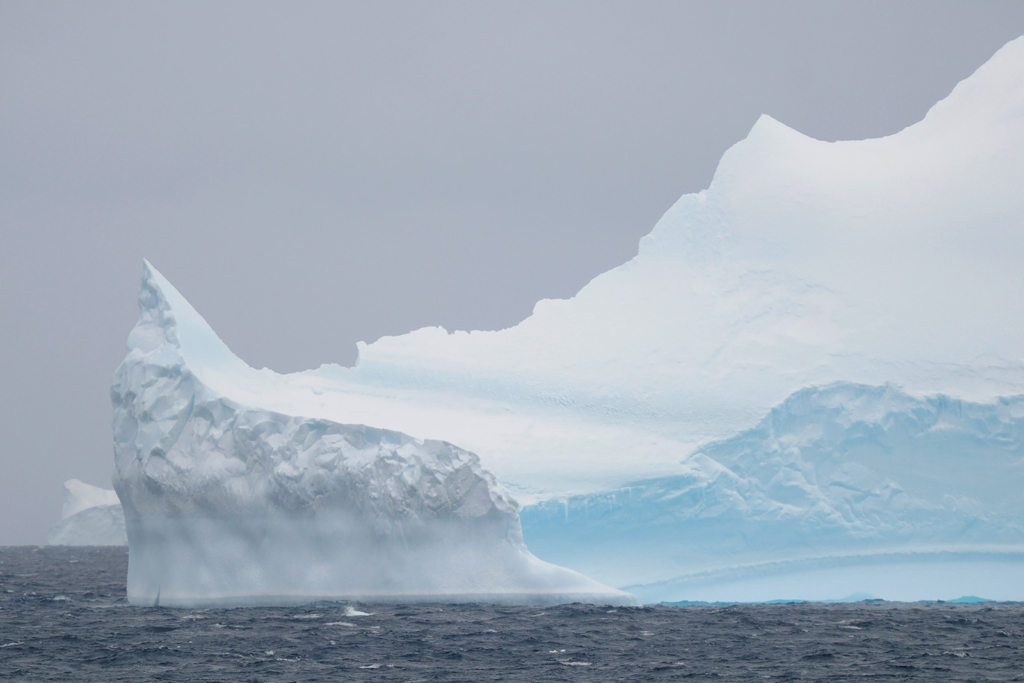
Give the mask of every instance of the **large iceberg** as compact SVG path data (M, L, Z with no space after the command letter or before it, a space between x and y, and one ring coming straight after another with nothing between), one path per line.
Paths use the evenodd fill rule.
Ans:
M88 546L127 545L127 540L123 511L115 492L88 484L76 479L65 481L62 514L61 520L50 529L47 541L49 545Z
M240 402L220 372L248 371L168 282L146 263L140 296L141 318L129 336L127 356L115 373L112 391L114 409L115 489L124 509L129 548L128 597L133 604L180 606L293 603L321 599L353 599L383 601L481 601L536 604L579 601L621 604L633 602L632 596L533 557L523 542L516 503L472 453L445 442L419 440L394 431L287 414Z
M596 278L570 300L542 300L523 323L502 331L453 332L431 327L361 345L355 367L328 366L286 375L251 368L231 354L169 284L149 269L141 320L115 384L118 491L126 503L133 601L161 596L229 595L226 577L247 577L234 589L248 595L262 580L284 594L286 572L263 560L265 544L302 556L309 586L320 586L321 568L352 562L353 553L338 551L326 562L310 556L321 538L350 535L348 516L319 515L319 505L341 510L326 493L342 481L359 482L345 501L372 500L381 480L388 502L351 528L370 528L388 543L355 542L358 552L413 552L422 537L448 539L449 521L434 521L432 485L464 476L490 482L457 490L489 492L468 517L447 506L443 517L510 552L524 553L515 522L502 534L496 519L513 520L512 506L484 472L486 467L525 504L526 539L540 554L617 585L636 585L645 599L689 598L724 576L823 576L841 565L854 586L866 566L913 583L924 563L965 581L926 584L932 592L967 585L966 592L986 593L991 567L1021 567L1020 481L1019 398L1024 392L1024 228L1024 36L1009 43L918 122L884 139L830 142L811 139L766 116L723 156L709 189L682 197L640 243L636 258ZM328 475L320 440L344 445L345 476ZM776 582L765 597L812 597L808 583ZM354 454L368 449L379 456L379 471ZM243 549L218 536L226 524ZM1024 588L1007 588L999 597L1024 598ZM176 563L163 548L177 548L189 560ZM841 597L839 584L813 597ZM416 524L398 523L408 508ZM165 306L176 324L161 323ZM261 456L234 457L238 448Z

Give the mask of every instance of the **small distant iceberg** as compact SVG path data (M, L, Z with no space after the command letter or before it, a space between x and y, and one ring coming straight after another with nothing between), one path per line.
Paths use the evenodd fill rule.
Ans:
M958 604L973 604L993 602L992 600L971 595L967 595L952 600L942 601L943 602Z
M49 545L64 546L124 546L128 544L124 514L119 500L115 491L101 488L83 482L77 479L72 479L64 482L64 498L61 520L50 529L47 540Z

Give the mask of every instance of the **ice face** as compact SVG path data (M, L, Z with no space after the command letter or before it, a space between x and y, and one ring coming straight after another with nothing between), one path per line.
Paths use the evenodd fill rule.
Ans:
M528 506L521 511L525 536L539 556L566 564L614 585L625 586L647 601L696 600L839 599L858 591L890 599L937 599L979 594L995 599L1024 599L1019 577L1024 565L1024 396L979 404L938 396L917 399L893 387L839 383L800 390L769 412L757 425L728 439L705 445L684 462L684 474L635 482L619 489Z
M112 388L114 410L115 488L123 504L129 547L128 598L134 604L180 606L293 603L319 599L478 601L538 604L574 601L625 604L633 597L533 557L524 545L515 502L471 452L441 441L419 441L398 432L280 413L236 402L208 386L191 368L248 370L222 343L178 293L147 263L140 295L141 319L129 336L129 353L116 372Z
M64 483L64 497L61 521L52 527L48 534L48 545L71 545L78 546L101 545L127 545L124 517L116 492L84 483L74 478Z

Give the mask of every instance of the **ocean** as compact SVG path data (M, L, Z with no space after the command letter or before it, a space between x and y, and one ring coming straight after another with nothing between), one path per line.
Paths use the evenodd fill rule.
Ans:
M130 607L125 598L126 548L0 547L0 681L600 681L855 681L874 680L967 681L1024 681L1024 603L813 603L612 607L574 604L548 608L434 604L394 605L323 603L287 608L182 609Z

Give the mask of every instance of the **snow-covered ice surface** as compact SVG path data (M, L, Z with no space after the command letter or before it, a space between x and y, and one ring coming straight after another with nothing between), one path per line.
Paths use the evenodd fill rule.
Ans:
M178 294L157 275L173 309L191 312L176 321L187 374L152 375L152 419L139 450L194 437L200 419L210 424L208 464L186 466L170 451L154 460L170 474L187 467L187 489L144 483L126 449L117 453L122 488L154 510L166 505L167 529L152 532L169 538L206 534L198 526L174 527L207 489L227 486L239 500L275 500L276 490L252 489L244 468L213 445L236 406L249 406L230 435L290 463L274 477L302 479L322 470L281 454L304 438L299 421L262 415L305 416L305 421L366 426L369 442L385 444L393 430L466 448L541 517L561 500L576 502L604 497L633 481L651 480L642 517L683 491L703 490L721 506L691 517L708 520L685 528L722 551L715 566L696 543L637 532L631 556L606 557L601 569L577 556L566 560L620 585L659 582L706 571L872 552L1000 552L1020 545L1020 513L1007 482L1020 481L1020 441L1001 442L971 422L949 432L930 427L916 441L885 430L886 414L913 420L944 405L966 406L1009 429L1015 424L1017 400L999 398L1024 394L1024 190L1024 37L1011 42L930 110L922 121L886 138L829 143L809 138L766 116L724 156L708 190L682 197L641 242L635 259L594 279L570 300L540 301L530 317L506 331L449 332L431 327L361 345L355 368L332 365L288 375L250 368L222 345ZM804 444L794 451L747 431L774 409L802 400L839 401L836 410L809 408L807 424L778 438ZM850 430L861 424L883 432L876 450L840 449L841 442L815 437L836 414ZM150 338L136 330L132 342L152 368L177 367ZM463 450L447 448L431 467L460 472ZM274 527L254 510L242 516L240 536ZM182 402L194 394L211 412L184 423ZM594 555L618 529L593 529ZM303 487L282 486L282 511ZM542 557L560 542L537 535ZM854 405L872 405L875 414L858 417ZM117 423L121 443L136 425ZM528 542L534 544L534 514L528 510ZM694 554L672 553L677 542ZM133 400L127 387L116 402ZM563 547L585 545L569 537Z
M1024 392L1024 267L1024 38L1009 43L916 124L886 138L832 143L810 139L765 115L744 139L726 152L708 190L682 197L640 243L636 258L596 278L570 300L543 300L520 325L501 331L452 332L432 327L362 345L355 368L332 365L288 375L250 369L225 351L191 365L205 384L244 403L280 412L393 429L422 438L445 440L476 453L521 502L600 491L638 478L677 474L680 461L701 444L728 437L756 423L772 407L800 388L842 381L873 385L893 383L914 396L941 393L976 402Z
M248 371L172 286L147 264L139 297L141 317L128 339L128 354L115 373L111 394L114 407L115 490L123 505L129 545L128 598L134 605L197 606L299 603L322 599L358 599L366 601L480 601L519 604L546 604L572 602L631 604L633 597L574 572L536 559L524 545L515 502L474 454L444 442L418 440L394 431L281 413L236 401L230 390L204 383L201 369L215 367Z
M127 541L123 511L116 493L112 490L104 489L73 479L65 482L62 515L62 519L50 529L47 540L49 545L89 546L94 545L126 545Z

